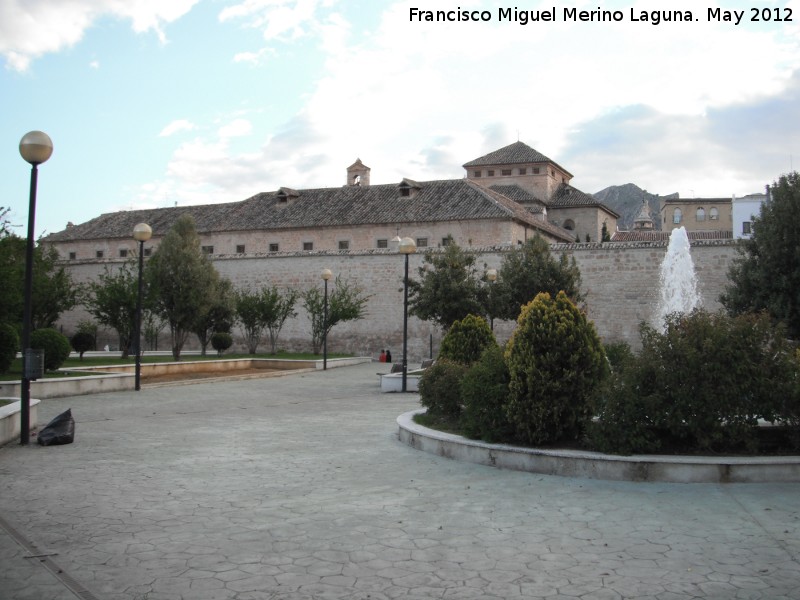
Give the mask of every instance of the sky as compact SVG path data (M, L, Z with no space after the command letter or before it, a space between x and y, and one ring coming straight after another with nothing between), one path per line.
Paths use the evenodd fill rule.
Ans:
M39 237L112 211L237 201L285 186L296 189L345 185L346 168L359 158L370 168L372 184L464 177L462 164L519 139L573 173L572 185L589 193L630 182L659 195L677 192L684 198L754 194L800 164L800 0L654 1L525 1L233 0L0 0L0 202L17 234L26 235L31 167L19 156L18 143L27 131L44 130L55 144L52 159L39 167L35 235ZM427 11L474 15L480 20L428 21L410 17ZM654 23L656 15L689 11L689 20ZM569 15L603 10L618 17L580 20ZM542 20L522 19L538 12Z

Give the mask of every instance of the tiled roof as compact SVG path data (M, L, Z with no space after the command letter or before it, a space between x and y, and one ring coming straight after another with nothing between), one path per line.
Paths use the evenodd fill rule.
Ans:
M600 202L591 195L587 194L568 184L561 183L550 201L549 206L551 208L586 207L598 207L615 216L616 219L621 216L607 206Z
M514 164L539 163L551 163L557 166L563 171L571 176L569 172L554 161L541 153L522 142L518 141L502 148L468 162L463 165L464 169L479 166L490 166Z
M289 202L280 202L279 192L261 193L243 201L220 204L116 212L104 214L89 221L49 235L43 240L49 242L130 237L135 224L146 221L152 228L155 236L163 236L181 215L188 213L194 216L198 233L362 225L485 219L514 219L558 237L561 229L542 221L515 202L499 193L490 191L465 179L412 182L418 186L416 193L408 197L401 196L399 184L391 184L298 190L280 188L292 198Z
M533 204L537 203L543 205L547 204L542 200L530 192L517 185L511 184L513 185L491 185L489 189L496 191L522 204Z
M669 240L671 232L663 231L619 231L612 234L611 242L640 242L645 241L660 242ZM729 240L733 239L733 234L731 230L725 231L688 231L687 234L690 242L708 240Z

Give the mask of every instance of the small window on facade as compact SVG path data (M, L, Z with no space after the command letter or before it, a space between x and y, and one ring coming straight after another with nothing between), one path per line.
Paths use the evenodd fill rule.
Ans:
M211 255L214 253L214 246L202 246L201 248L202 252L206 254Z
M386 239L378 239L376 245L376 247L380 249L384 249L388 248L388 240Z
M555 177L555 172L552 168L550 171L551 176L554 177Z
M745 235L750 235L751 233L751 222L745 220L742 224L742 233Z
M119 257L122 258L127 258L128 254L128 249L126 249L122 248L124 249L119 249Z
M269 246L269 251L272 252L278 252L279 250L279 244L277 243L270 243Z
M563 228L567 230L572 231L575 229L575 224L573 220L569 219L566 219L563 225Z
M338 249L341 250L349 250L349 241L345 240L343 240L338 242Z
M453 238L448 237L442 238L442 243L440 244L444 247L448 246Z
M482 172L479 170L477 170L473 172L473 176L477 178L480 177L481 177Z
M525 168L519 168L519 175L525 175L527 173L527 169Z
M673 224L680 224L682 220L682 212L680 208L675 208L673 214Z
M405 187L401 188L401 196L404 197L409 197L410 195L410 190L408 187Z
M424 237L421 237L416 239L416 245L418 248L423 247L427 247L428 245L428 238Z
M104 256L104 251L100 250L99 250L97 251L96 252L96 258L103 258Z
M144 251L144 256L147 257L151 256L152 252L152 248L145 248Z
M540 169L539 167L535 167L531 170L533 170L533 174L540 174Z
M244 254L245 252L245 245L243 244L239 244L241 245L236 245L236 253L240 254Z
M709 219L712 220L718 220L719 218L719 212L717 208L716 207L712 207L709 211Z
M512 169L503 169L502 171L501 169L501 174L504 176L508 176L512 175Z
M313 242L304 242L303 245L303 250L306 251L312 251L313 249Z
M78 257L77 256L76 252L69 252L69 256L68 254L70 260L74 260Z
M705 221L705 211L703 207L699 207L696 212L696 220L699 222Z
M494 170L488 170L487 172L487 176L494 176Z

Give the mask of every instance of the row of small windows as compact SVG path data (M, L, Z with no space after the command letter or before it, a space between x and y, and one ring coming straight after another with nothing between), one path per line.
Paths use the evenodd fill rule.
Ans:
M389 239L378 239L375 246L379 249L389 249ZM420 237L416 239L416 247L421 248L428 247L428 237ZM350 240L340 240L338 243L338 250L346 251L350 249ZM212 245L203 245L200 250L207 255L213 255L215 247ZM277 243L270 243L267 250L271 253L280 252L280 245ZM303 251L314 251L314 243L309 241L302 244ZM128 249L123 248L119 250L119 258L128 258L130 254ZM236 254L243 254L247 251L244 244L236 245ZM102 259L106 257L104 250L97 250L95 253L95 259ZM77 260L77 252L71 250L68 254L69 260ZM152 248L144 248L144 257L150 256L152 252ZM446 246L449 238L442 238L442 246Z
M513 169L500 169L500 176L509 176L513 175ZM524 175L528 174L528 168L524 167L517 168L517 175ZM530 173L536 175L540 174L541 171L539 167L530 167ZM477 178L484 176L482 170L473 170L473 176ZM490 177L495 176L495 169L488 169L485 176ZM551 175L555 176L554 170L551 170Z
M676 207L673 213L673 224L680 224L683 219L683 213L681 209ZM696 222L702 222L706 220L706 210L702 207L698 207L696 211ZM714 221L719 219L719 210L715 207L711 207L708 212L708 220Z

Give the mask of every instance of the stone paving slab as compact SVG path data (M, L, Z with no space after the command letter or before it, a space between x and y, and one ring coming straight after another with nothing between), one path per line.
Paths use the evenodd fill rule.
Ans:
M58 566L101 600L380 600L548 598L563 599L796 598L800 583L800 484L678 484L617 482L536 475L461 463L417 451L397 441L396 416L418 406L416 394L381 394L372 364L278 378L158 388L42 401L41 423L70 406L76 419L76 443L59 447L7 445L0 450L0 516L39 548L55 553ZM0 600L77 597L60 589L57 578L24 558L26 551L0 529Z

